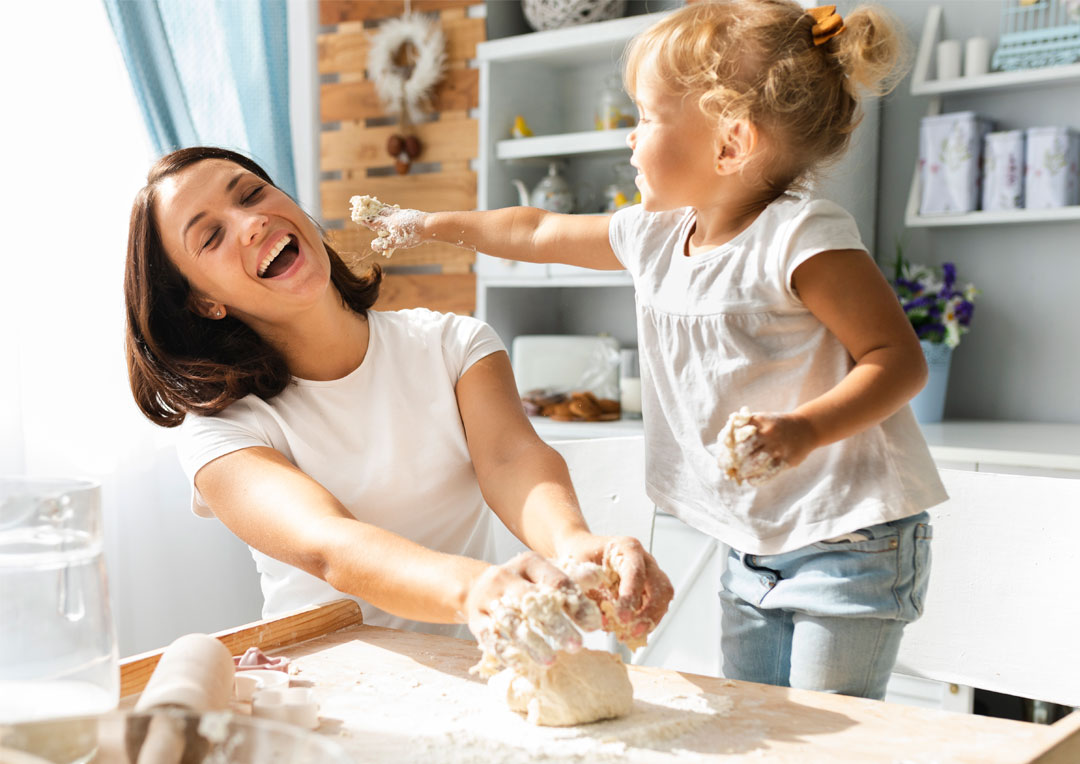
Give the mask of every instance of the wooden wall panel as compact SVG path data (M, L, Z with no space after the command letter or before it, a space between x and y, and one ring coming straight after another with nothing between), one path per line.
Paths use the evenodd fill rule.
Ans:
M388 272L383 281L380 296L374 308L382 310L393 310L415 307L429 307L434 310L464 314L472 314L475 310L475 274L416 274Z
M377 307L389 309L422 306L438 310L469 313L475 309L475 278L471 272L476 253L447 245L431 244L397 252L387 261L370 250L371 233L349 221L349 197L358 194L373 195L386 202L427 211L476 208L476 176L469 164L478 154L478 124L468 113L478 106L478 69L470 66L478 43L485 39L485 19L467 16L467 6L482 4L482 0L411 0L411 11L436 15L447 42L447 72L431 98L434 120L414 127L424 149L408 175L391 173L394 160L386 151L387 138L402 131L398 124L386 124L384 108L366 74L370 35L378 32L378 22L404 13L403 0L320 0L320 24L327 28L318 38L318 69L324 80L320 87L321 147L320 168L325 179L321 182L323 223L337 228L328 231L331 241L355 267L363 268L376 261L384 268L383 292Z
M378 96L373 82L366 80L347 80L320 85L320 109L322 122L332 122L346 120L361 120L383 116L385 110ZM456 111L476 108L478 104L478 69L450 69L443 80L434 90L431 100L431 108L435 111Z
M324 167L332 167L339 171L365 170L369 168L389 166L392 162L386 150L387 139L398 131L397 125L387 126L365 127L361 124L351 122L334 131L324 131L320 138L320 149ZM448 119L416 126L416 133L424 146L423 162L467 162L476 156L478 128L476 119Z
M370 243L374 236L372 232L358 226L351 226L347 228L328 232L331 243L340 254L349 262L365 267L370 263L377 263L384 267L401 268L406 267L411 268L433 266L440 266L442 273L468 273L475 258L474 252L447 244L432 242L413 248L395 251L390 260L370 251Z
M475 207L476 187L476 172L465 171L412 174L401 176L356 177L352 180L326 181L320 184L324 220L349 219L349 200L352 195L363 194L374 196L387 203L425 211L470 209Z
M318 70L320 74L348 72L362 72L366 69L368 52L370 45L368 32L358 23L341 24L334 33L319 35L317 39L318 47ZM462 64L476 57L476 45L485 39L485 18L468 18L459 9L456 13L448 11L442 13L441 18L447 45L447 61L449 65Z
M402 15L405 11L405 0L321 0L319 11L320 25L333 25L351 21L360 21L385 18ZM466 7L483 3L476 0L411 0L410 7L414 13L426 13Z

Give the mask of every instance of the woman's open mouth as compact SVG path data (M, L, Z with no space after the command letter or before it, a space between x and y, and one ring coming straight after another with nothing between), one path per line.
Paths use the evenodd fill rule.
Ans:
M272 278L285 272L295 261L299 254L298 244L294 236L289 234L280 239L271 249L258 267L257 275L261 278Z

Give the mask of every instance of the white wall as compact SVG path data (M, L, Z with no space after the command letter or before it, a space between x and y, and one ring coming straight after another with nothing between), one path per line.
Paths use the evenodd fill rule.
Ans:
M1031 224L909 230L905 255L912 259L937 264L947 260L956 263L960 279L973 282L983 292L978 298L971 331L953 355L945 417L1080 423L1080 365L1075 354L1080 345L1080 299L1076 299L1080 276L1080 222ZM904 231L903 212L918 150L918 122L925 113L928 97L911 97L909 80L883 102L877 250L879 265L892 264L895 236ZM998 120L1002 129L1059 124L1080 128L1080 86L1075 84L1014 92L945 97L943 111L975 110ZM948 0L942 3L946 38L988 37L996 48L1000 7L996 0ZM929 3L924 0L891 0L886 3L904 22L916 44Z
M217 630L257 618L262 604L253 565L245 547L217 522L200 520L190 513L188 489L173 451L174 432L153 426L137 411L128 388L123 351L122 275L131 202L153 159L124 65L101 2L64 3L63 12L51 19L46 49L42 48L40 9L33 3L0 3L0 28L6 32L0 55L4 86L4 248L0 303L0 472L84 476L102 482L107 567L122 656L162 646L184 632Z

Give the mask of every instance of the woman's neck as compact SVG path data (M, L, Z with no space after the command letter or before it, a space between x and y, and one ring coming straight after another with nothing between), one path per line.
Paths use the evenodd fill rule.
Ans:
M285 330L268 339L284 356L290 372L296 377L316 381L328 381L342 378L358 368L366 356L369 340L369 324L366 319L346 306L336 289L329 288L324 300L290 322Z

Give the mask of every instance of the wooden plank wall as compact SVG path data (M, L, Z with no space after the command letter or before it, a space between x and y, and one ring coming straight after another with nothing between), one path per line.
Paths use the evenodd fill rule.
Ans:
M447 59L446 73L431 101L437 119L414 127L424 150L407 175L393 174L393 159L386 151L387 138L401 130L397 124L389 124L373 83L365 77L370 35L381 20L404 14L404 0L320 0L318 50L321 123L320 152L322 219L336 248L346 257L361 257L358 268L377 261L384 267L383 289L376 308L389 310L420 306L442 311L471 314L475 308L474 252L434 243L395 252L390 261L370 252L371 233L349 221L349 198L356 194L370 194L385 202L427 211L476 208L476 174L469 164L478 154L478 126L468 112L478 106L478 69L468 66L486 35L485 19L468 17L467 6L482 5L484 0L410 0L411 12L437 15L446 39Z

